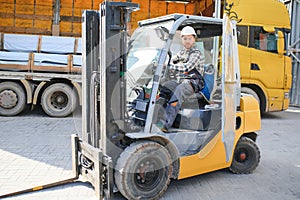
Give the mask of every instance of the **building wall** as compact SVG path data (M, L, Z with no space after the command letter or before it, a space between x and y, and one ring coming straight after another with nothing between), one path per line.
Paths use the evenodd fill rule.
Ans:
M88 9L99 10L99 4L104 0L0 0L0 32L9 33L35 34L46 35L77 36L81 36L81 15L83 10ZM209 16L212 14L213 2L212 0L193 0L192 3L187 4L175 3L167 3L162 0L130 0L132 2L140 4L140 10L132 14L131 25L132 29L136 28L138 20L141 20L173 13L183 13L195 15L201 15ZM124 2L129 0L119 0Z

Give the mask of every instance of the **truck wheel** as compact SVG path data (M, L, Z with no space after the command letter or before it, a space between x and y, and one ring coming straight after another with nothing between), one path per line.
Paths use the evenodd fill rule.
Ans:
M249 138L245 137L241 137L237 144L237 145L234 152L233 159L232 163L229 169L234 173L239 174L246 174L250 173L254 171L258 165L260 160L260 152L255 142Z
M120 192L128 199L157 199L162 196L167 189L170 182L170 178L172 173L172 162L171 157L168 151L161 145L157 143L149 141L140 141L132 144L123 151L117 161L115 172L115 182Z
M75 110L77 103L77 99L76 95L74 91L69 85L62 83L56 83L47 87L44 91L41 97L41 103L42 107L46 114L52 117L65 117L69 115Z
M0 115L8 116L12 116L17 115L23 111L26 105L26 99L25 92L21 85L18 84L13 82L3 82L1 83L0 84Z

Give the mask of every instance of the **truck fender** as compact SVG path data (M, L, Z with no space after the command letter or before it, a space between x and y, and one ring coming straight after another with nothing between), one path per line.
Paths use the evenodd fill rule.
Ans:
M26 80L25 79L21 80L22 83L25 88L27 97L27 104L33 103L32 102L32 98L33 90L30 83Z
M173 167L172 178L177 179L179 174L180 158L179 152L175 144L170 140L162 135L155 133L146 133L142 132L144 133L127 133L126 136L134 140L148 140L152 141L157 142L166 148L170 154L171 157L173 162Z
M38 98L39 93L40 91L47 82L44 81L40 83L36 89L34 93L33 101L33 105L36 105Z
M73 86L75 87L77 92L79 101L79 105L82 105L82 89L79 83L77 82L72 81Z

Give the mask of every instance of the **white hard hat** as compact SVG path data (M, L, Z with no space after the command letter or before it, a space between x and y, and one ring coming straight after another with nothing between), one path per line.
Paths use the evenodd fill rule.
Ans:
M193 27L189 26L187 26L183 28L181 32L181 36L188 35L194 35L196 38L196 33Z

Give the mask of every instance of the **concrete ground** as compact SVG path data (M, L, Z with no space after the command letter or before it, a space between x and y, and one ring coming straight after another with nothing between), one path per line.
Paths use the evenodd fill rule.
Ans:
M300 109L291 107L288 111L264 114L262 118L262 129L257 142L261 152L261 162L253 174L245 175L234 175L226 169L178 181L173 180L162 199L179 200L191 199L202 200L219 200L223 199L242 200L287 200L300 199L300 136ZM71 155L70 134L81 132L81 114L76 112L73 116L66 118L51 118L42 113L35 111L35 112L14 117L0 117L0 195L19 190L49 183L71 177ZM11 200L97 200L92 185L80 181L68 184L12 197L5 198ZM113 199L124 199L118 192Z

